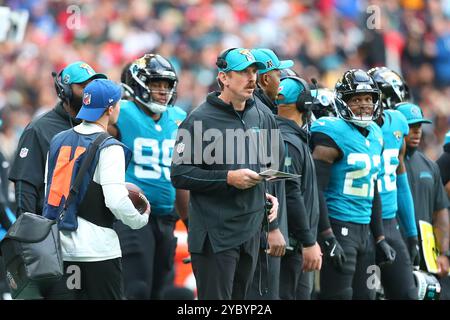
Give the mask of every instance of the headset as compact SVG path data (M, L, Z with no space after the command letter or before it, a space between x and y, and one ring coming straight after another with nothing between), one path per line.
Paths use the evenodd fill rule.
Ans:
M314 98L311 94L311 92L309 84L304 79L297 76L286 76L281 79L281 80L288 79L292 79L298 82L303 86L303 90L302 91L299 95L295 103L297 110L302 113L307 113L311 112L312 109L314 104ZM317 82L316 79L311 79L315 87Z
M226 60L226 56L227 56L229 52L238 48L232 47L234 48L229 48L221 52L217 58L216 62L216 66L220 69L225 70L228 68L228 64Z
M73 92L70 84L64 84L61 80L62 74L64 70L63 68L58 74L56 72L52 72L52 76L54 80L55 89L58 97L63 101L65 102L69 102L72 98L73 96Z

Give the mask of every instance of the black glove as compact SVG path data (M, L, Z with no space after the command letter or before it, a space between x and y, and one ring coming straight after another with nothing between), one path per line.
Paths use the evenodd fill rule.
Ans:
M408 249L408 253L409 251L411 261L413 265L418 267L420 264L420 256L419 251L418 238L416 237L411 237L407 239Z
M323 250L325 257L331 261L334 267L340 270L341 270L343 265L346 261L346 257L344 251L337 240L333 234L331 234L323 238L322 243Z
M376 244L376 263L377 265L388 264L392 263L395 260L396 252L389 244L389 243L384 239L377 243Z

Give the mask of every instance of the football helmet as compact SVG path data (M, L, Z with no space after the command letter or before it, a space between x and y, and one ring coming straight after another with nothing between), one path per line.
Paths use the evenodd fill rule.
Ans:
M149 109L153 113L161 113L167 110L167 107L171 106L175 103L176 97L176 91L178 80L175 70L171 63L166 59L160 55L156 54L145 54L144 56L132 62L125 77L125 85L129 87L130 90L128 90L134 99ZM150 85L151 81L162 80L168 81L169 85L169 90L152 90L149 85ZM164 92L167 98L165 103L157 102L152 96L152 92Z
M371 121L376 120L381 114L382 110L380 92L376 83L370 76L368 73L360 69L352 69L345 72L340 80L335 85L334 97L338 116L361 127L367 127ZM368 94L372 95L373 107L372 115L368 116L363 115L359 116L355 115L347 104L348 100L354 96L361 94Z
M327 88L319 88L317 89L311 90L311 95L314 97L312 110L315 120L325 116L333 117L337 117L336 103L335 105L334 92Z
M381 97L383 108L393 109L397 103L408 101L410 100L410 95L409 88L406 83L404 79L396 72L386 67L375 67L368 71L369 75L374 79L378 86L381 92Z

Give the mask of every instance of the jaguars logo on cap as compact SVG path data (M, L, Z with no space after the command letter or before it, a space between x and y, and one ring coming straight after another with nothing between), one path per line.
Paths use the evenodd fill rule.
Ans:
M245 56L248 62L249 61L256 61L252 53L247 49L242 49L244 50L240 50L239 53Z
M67 74L65 75L64 75L63 79L63 83L65 84L69 84L70 80L70 76L71 75Z
M421 116L421 112L419 108L415 106L411 108L411 114L416 117L420 117Z
M79 67L86 70L87 71L89 75L91 75L95 74L94 69L93 71L92 67L85 63L81 63Z

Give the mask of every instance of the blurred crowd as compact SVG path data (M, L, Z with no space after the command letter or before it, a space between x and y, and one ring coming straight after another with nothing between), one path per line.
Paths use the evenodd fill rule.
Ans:
M410 87L415 102L423 108L425 116L433 120L433 124L424 127L423 149L434 160L441 154L443 138L450 126L450 0L316 0L229 0L225 1L203 0L95 0L66 1L56 0L0 0L0 6L7 6L14 10L26 9L30 15L25 37L21 43L8 42L0 43L0 118L3 123L0 129L0 150L11 160L22 130L33 117L53 107L57 100L51 73L76 60L84 60L100 72L106 73L112 80L119 81L123 66L143 53L156 52L170 59L178 71L179 81L177 105L188 111L200 104L207 93L216 87L216 57L222 49L232 47L267 47L273 49L281 59L294 59L296 71L305 79L316 78L322 86L333 87L338 77L349 68L367 68L384 65L403 74Z

